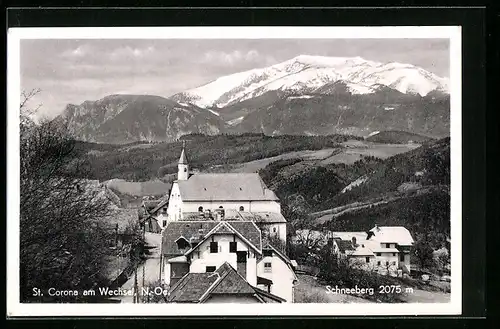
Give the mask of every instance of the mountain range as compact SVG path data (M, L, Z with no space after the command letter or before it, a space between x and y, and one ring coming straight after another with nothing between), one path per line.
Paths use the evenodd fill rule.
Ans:
M410 64L373 62L359 57L349 58L313 56L301 55L290 60L268 67L241 72L221 77L205 85L166 97L147 95L110 95L96 101L86 101L79 105L69 104L61 115L55 118L67 124L71 132L79 139L87 141L113 143L126 143L136 141L174 141L184 134L195 133L209 134L253 132L269 134L320 135L344 133L366 136L376 131L399 130L435 137L449 136L449 80Z

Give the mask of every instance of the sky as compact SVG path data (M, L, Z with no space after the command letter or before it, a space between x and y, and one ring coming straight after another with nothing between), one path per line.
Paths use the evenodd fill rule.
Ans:
M97 100L111 94L147 94L168 97L178 92L203 85L221 76L256 68L270 66L287 60L299 55L311 55L349 57L359 56L368 60L387 62L395 61L419 66L442 77L449 77L449 41L445 39L244 39L237 40L229 39L210 40L204 39L137 40L97 39L72 40L68 39L46 39L42 40L22 39L21 44L21 90L28 91L36 88L40 88L40 93L29 102L32 107L40 106L39 115L51 118L61 113L67 104L80 104L87 100Z

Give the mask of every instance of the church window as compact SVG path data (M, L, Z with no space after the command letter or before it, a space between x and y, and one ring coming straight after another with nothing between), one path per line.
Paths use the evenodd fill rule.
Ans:
M203 212L203 207L201 206L197 208L199 209L198 210L199 212Z
M239 211L244 211L244 207L242 206L240 206L239 209Z

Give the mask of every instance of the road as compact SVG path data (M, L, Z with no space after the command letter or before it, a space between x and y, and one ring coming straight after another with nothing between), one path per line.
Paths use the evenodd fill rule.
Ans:
M161 243L161 234L146 232L145 237L146 248L151 252L146 256L146 260L138 266L137 277L138 289L141 290L143 283L147 286L148 284L159 280L160 261ZM134 286L135 275L132 275L121 288L123 289L132 290ZM121 299L121 303L133 303L133 296L122 296L116 299Z

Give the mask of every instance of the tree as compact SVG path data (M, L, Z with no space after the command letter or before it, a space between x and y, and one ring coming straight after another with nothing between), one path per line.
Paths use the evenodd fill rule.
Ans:
M415 256L421 269L425 269L432 265L433 261L433 250L428 240L426 235L420 235L417 239L413 251Z
M101 271L111 235L101 228L98 222L110 215L109 201L102 197L101 191L86 180L81 158L75 148L75 141L68 133L65 126L57 122L45 120L35 123L31 117L34 112L25 105L39 91L24 93L20 106L21 111L20 124L20 291L21 301L26 302L32 299L32 289L36 287L44 291L53 288L60 290L80 290L92 288L102 280ZM65 296L61 301L69 301L70 297ZM48 294L44 293L46 299Z

